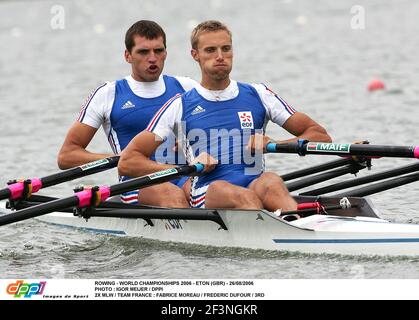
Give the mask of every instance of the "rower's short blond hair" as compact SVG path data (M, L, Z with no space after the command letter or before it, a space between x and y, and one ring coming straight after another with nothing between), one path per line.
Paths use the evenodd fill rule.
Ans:
M209 20L201 23L196 26L193 30L191 34L191 45L193 49L197 49L198 45L198 40L200 35L207 32L225 31L229 34L230 38L232 38L232 34L231 32L226 25L219 21L215 20Z

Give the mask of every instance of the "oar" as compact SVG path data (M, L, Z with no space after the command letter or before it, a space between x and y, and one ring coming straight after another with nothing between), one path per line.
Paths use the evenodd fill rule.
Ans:
M304 192L298 195L311 196L317 196L322 195L333 192L369 183L371 183L390 178L400 176L404 174L415 172L419 171L419 163L415 163L405 166L398 168L376 173L371 175L340 182L323 187Z
M5 188L0 190L0 200L7 199L16 200L24 197L26 192L30 194L36 193L41 189L85 176L104 171L116 167L120 157L118 156L114 156L94 161L83 165L41 178L26 179L25 181L18 181L10 184Z
M309 142L305 140L299 140L295 143L277 144L279 143L268 143L266 147L268 153L296 153L302 156L309 154L328 155L351 156L382 157L419 158L419 146L393 146L381 145L359 144L352 144L346 143L342 144L338 143Z
M306 168L295 171L286 174L280 175L283 180L283 181L287 181L303 177L324 171L325 171L336 168L345 166L346 165L356 163L352 158L347 158L345 159L340 159L329 162L319 165Z
M164 170L148 175L136 178L110 186L106 186L96 187L77 192L72 196L55 200L15 212L4 216L0 216L0 226L24 220L64 209L70 207L78 207L80 208L92 206L96 206L111 196L118 195L125 192L146 187L157 184L169 181L175 178L186 175L190 175L196 172L200 172L204 170L204 165L198 163L190 166L187 165Z
M360 197L364 197L373 194L398 187L404 185L414 182L419 181L419 172L410 174L391 179L376 183L363 187L355 189L348 190L347 192L343 192L336 196Z
M361 170L366 168L366 166L360 164L355 162L351 162L353 163L348 165L347 166L328 171L317 175L307 177L291 182L286 183L287 188L290 192L294 191L310 186L344 175L349 173L352 174L356 174Z

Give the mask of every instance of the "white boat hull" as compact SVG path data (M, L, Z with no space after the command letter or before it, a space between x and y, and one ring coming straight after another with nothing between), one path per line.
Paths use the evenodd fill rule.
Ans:
M240 211L227 210L218 212L229 230L225 230L216 223L211 221L160 219L152 219L153 227L141 219L106 218L92 217L87 222L82 218L78 218L68 213L54 213L39 218L43 221L60 225L71 226L97 232L168 241L223 247L233 247L321 254L322 253L360 255L419 255L419 225L391 223L378 218L358 217L351 218L335 216L315 215L297 220L289 223L265 211Z
M38 217L39 220L57 225L78 228L95 232L157 240L222 247L231 247L321 254L325 253L336 254L359 255L419 256L419 225L393 223L379 218L370 202L364 199L355 198L350 201L357 203L358 207L345 210L338 210L330 211L328 215L313 215L290 222L284 220L267 211L216 209L226 228L215 222L207 220L147 219L137 218L114 218L92 217L87 221L70 213L56 212ZM332 205L336 203L337 199L322 199ZM306 201L307 197L299 199Z

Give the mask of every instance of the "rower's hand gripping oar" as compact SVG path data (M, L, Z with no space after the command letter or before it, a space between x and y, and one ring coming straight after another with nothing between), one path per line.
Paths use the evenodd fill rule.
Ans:
M37 192L41 189L61 183L103 171L116 167L120 157L118 156L114 156L95 161L51 175L40 178L35 178L18 181L15 180L10 182L6 188L0 190L0 200L7 199L14 201L30 197L32 194Z
M304 156L308 154L328 155L349 156L361 156L377 158L384 157L414 158L419 159L419 146L390 146L382 145L360 144L354 144L344 143L346 144L334 143L311 142L301 139L294 143L290 143L280 144L271 142L266 145L266 151L269 153L295 153Z
M125 192L146 187L157 184L169 181L181 176L190 175L204 171L204 165L200 163L192 165L187 165L168 169L160 171L110 186L93 187L92 189L87 189L76 193L72 196L59 199L21 210L4 216L0 216L0 226L32 218L70 207L75 207L82 208L92 206L96 206L111 196L118 195Z

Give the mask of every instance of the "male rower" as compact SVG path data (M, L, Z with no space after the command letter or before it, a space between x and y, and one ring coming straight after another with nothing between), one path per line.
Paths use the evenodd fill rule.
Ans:
M193 59L199 63L202 75L201 84L192 90L171 99L153 118L145 131L136 136L122 153L118 168L120 173L132 176L139 176L170 167L153 161L148 158L171 133L178 132L186 138L183 144L189 162L202 162L205 166L205 174L193 178L190 203L192 207L266 209L272 211L280 209L287 211L296 209L297 205L282 180L277 174L263 171L263 165L255 170L244 156L248 147L258 150L255 137L256 133L263 134L268 120L273 121L295 136L292 140L301 139L329 142L332 141L325 129L308 116L293 109L281 98L262 84L249 84L236 82L229 77L232 67L233 53L231 32L225 25L217 21L207 21L198 25L193 31L191 37L192 48L191 52ZM266 144L271 139L265 136L262 143Z
M145 129L152 117L165 102L177 94L191 89L199 83L189 78L162 75L165 61L167 55L166 46L166 36L164 30L156 23L152 21L142 20L133 24L127 31L125 37L125 59L131 66L131 74L120 80L104 83L92 92L85 103L78 118L69 130L58 156L58 164L61 169L66 169L110 156L109 154L93 153L86 149L99 127L103 126L114 154L119 154L127 145L134 136ZM123 194L121 198L125 203L136 203L138 199L143 204L172 207L188 207L189 185L186 178L143 189ZM173 135L156 153L157 161L172 163L177 163L175 148L175 140ZM120 180L127 180L128 176L122 176ZM149 154L154 159L155 155Z

